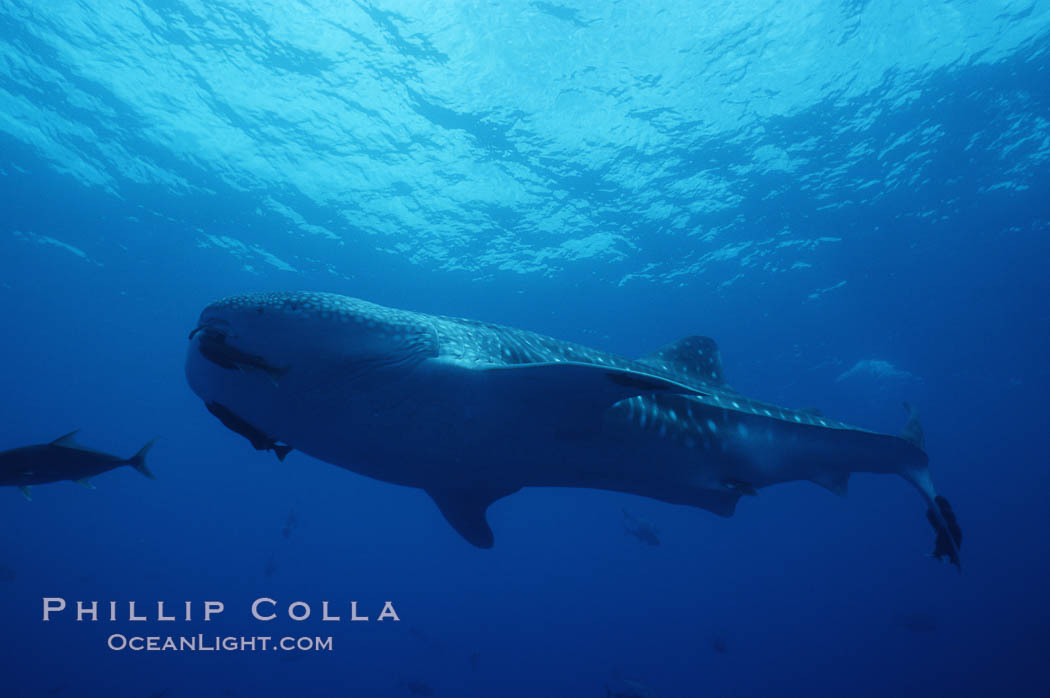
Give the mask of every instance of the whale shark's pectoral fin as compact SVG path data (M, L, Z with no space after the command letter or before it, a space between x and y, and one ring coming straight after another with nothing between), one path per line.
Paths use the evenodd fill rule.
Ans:
M486 519L486 509L496 500L514 493L521 488L497 488L476 487L472 488L425 489L450 525L471 544L481 548L491 548L494 543L494 535Z
M836 495L842 497L847 496L848 488L849 472L841 472L825 471L810 479L810 481L826 489Z
M31 490L30 486L26 485L21 485L23 486L19 486L19 489L24 498L28 501L32 501Z
M673 380L642 372L602 365L573 362L551 362L487 367L481 370L500 391L515 398L556 405L565 408L585 405L602 408L631 397L659 393L706 395L704 391Z
M88 478L84 477L86 478L81 478L73 481L77 484L87 489L93 490L97 488L90 482Z

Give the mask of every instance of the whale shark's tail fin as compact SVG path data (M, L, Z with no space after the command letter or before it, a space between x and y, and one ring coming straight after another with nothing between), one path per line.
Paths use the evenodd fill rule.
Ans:
M927 518L936 530L937 534L933 557L940 559L947 558L959 568L959 548L961 544L961 529L947 499L939 495L934 497L934 505L927 510Z
M926 466L902 472L903 476L917 488L927 502L928 508L926 514L928 520L936 531L935 548L931 556L940 559L946 559L961 570L959 551L962 536L960 527L947 499L937 494L933 488L928 469Z
M946 559L961 570L959 552L962 537L961 530L953 511L947 499L937 494L933 486L927 463L903 469L902 475L918 489L928 504L926 516L936 533L935 549L932 556L938 559ZM903 405L908 412L909 418L900 437L920 449L924 449L924 433L917 411L906 401Z
M130 465L140 473L151 480L156 480L154 474L150 471L145 462L145 457L157 440L157 437L146 444L133 456L126 461L128 465Z

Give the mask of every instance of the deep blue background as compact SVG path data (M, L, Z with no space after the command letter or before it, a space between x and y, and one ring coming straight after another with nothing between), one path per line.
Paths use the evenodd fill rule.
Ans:
M7 67L0 77L6 114L0 138L0 337L0 449L49 440L78 427L84 444L128 456L156 434L162 437L149 457L156 483L125 469L98 477L93 493L70 483L37 488L29 504L13 489L0 490L0 616L5 695L146 696L406 696L411 681L427 682L438 696L600 696L630 680L662 696L1047 695L1050 641L1047 387L1050 346L1050 200L1044 9L1035 5L998 16L999 26L1028 32L1012 50L889 77L862 94L820 93L809 106L769 113L734 134L695 140L689 120L663 129L680 150L658 178L613 186L609 169L568 161L521 136L501 104L467 113L427 96L428 41L419 19L361 4L375 34L348 34L346 51L376 52L377 42L422 66L417 74L389 73L436 139L458 132L478 150L457 156L470 163L519 162L544 173L550 196L596 204L582 229L550 234L535 227L528 206L493 205L482 225L469 218L477 203L448 194L464 218L450 226L445 201L412 194L412 181L384 192L419 206L422 229L356 227L292 184L236 181L210 150L150 143L117 88L84 78L30 3L4 3L0 27ZM733 519L624 495L581 490L524 490L489 509L497 546L484 552L458 538L423 493L374 482L295 453L282 464L221 427L188 390L181 372L186 337L203 305L225 294L278 289L326 290L403 308L510 324L634 357L689 333L717 338L730 382L743 393L790 406L817 405L830 416L894 434L903 424L905 398L920 406L937 489L950 499L963 527L963 574L924 558L934 540L917 493L897 478L854 475L847 500L804 482L775 487L742 502ZM104 645L110 631L334 635L336 652L320 655L112 653ZM213 625L39 622L42 596L89 600L223 600L228 611ZM246 607L261 594L287 601L356 600L374 616L385 599L395 601L401 623L253 623ZM733 180L734 203L673 222L695 202L687 193L667 193L665 221L631 194L662 187L701 168ZM60 119L72 119L193 185L189 192L121 167L109 150L64 135ZM586 237L596 230L620 230L633 246L567 261L508 252ZM734 169L750 160L756 123L766 145L808 144L795 169ZM531 3L538 33L554 22L601 32L601 11ZM230 235L294 263L290 272L201 243L205 234ZM337 233L342 242L294 234L295 226L260 203L270 197ZM652 549L623 534L623 508L657 524L663 544ZM84 180L59 142L113 174L109 186ZM108 107L95 113L68 98L44 64ZM703 258L740 244L768 251L751 260ZM323 74L327 64L304 53L283 70ZM621 144L618 163L643 174L649 160ZM889 362L897 373L846 372L865 359ZM381 150L369 175L381 180L394 168ZM875 21L863 2L842 15ZM145 3L158 12L181 13L178 3ZM192 31L158 40L193 46ZM792 88L771 80L769 102ZM288 537L281 532L291 511L299 522ZM444 256L420 256L418 248L442 246ZM757 36L775 25L746 26L745 36ZM418 136L407 152L435 148ZM784 249L764 243L786 231ZM45 134L30 139L18 119ZM657 111L636 117L660 125ZM714 239L688 233L718 229Z

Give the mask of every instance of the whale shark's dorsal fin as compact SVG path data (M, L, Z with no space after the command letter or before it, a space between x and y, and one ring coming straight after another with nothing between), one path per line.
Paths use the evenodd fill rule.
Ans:
M725 379L718 346L714 339L702 336L687 336L660 349L640 359L641 363L679 375L685 380L692 383L699 382L710 384L725 389L729 389Z
M491 548L494 543L494 535L486 519L486 511L489 505L501 498L514 493L521 488L500 488L475 487L439 489L427 488L426 490L450 525L470 543L480 548Z

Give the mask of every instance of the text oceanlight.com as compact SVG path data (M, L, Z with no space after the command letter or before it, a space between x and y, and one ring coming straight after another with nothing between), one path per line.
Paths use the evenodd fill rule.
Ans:
M333 637L283 637L275 639L271 636L238 637L234 636L207 636L200 634L193 636L126 636L122 634L111 634L106 642L109 649L116 651L225 651L229 652L242 651L333 651Z

